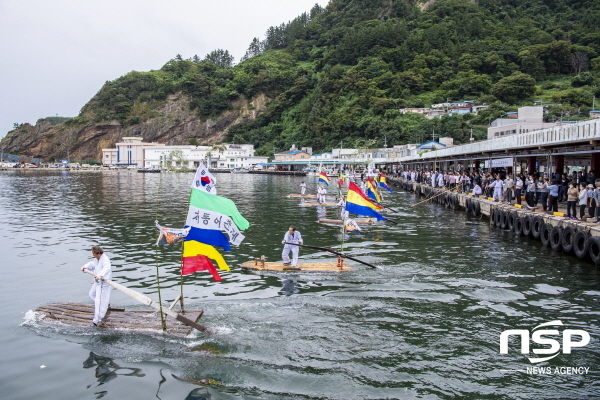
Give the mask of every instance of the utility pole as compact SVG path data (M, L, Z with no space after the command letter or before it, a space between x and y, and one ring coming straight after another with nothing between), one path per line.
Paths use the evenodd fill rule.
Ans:
M473 134L473 128L471 128L470 131L470 142L474 141Z
M387 139L385 135L384 136L384 148L387 148Z
M340 149L343 149L343 140L341 140L340 143Z
M435 141L436 137L435 130L433 130L432 136L432 140Z

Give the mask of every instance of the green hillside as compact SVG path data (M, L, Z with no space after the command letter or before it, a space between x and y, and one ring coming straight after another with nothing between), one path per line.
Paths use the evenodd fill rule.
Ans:
M116 119L126 126L138 124L154 116L153 109L173 93L182 92L192 97L191 106L202 119L213 118L232 107L232 101L242 96L249 99L263 92L271 99L267 111L254 120L232 126L227 141L253 143L263 155L289 148L291 144L313 147L315 151L324 151L343 143L344 147L360 146L366 140L375 140L380 147L385 137L388 145L427 140L434 129L437 135L454 137L456 143L467 142L472 127L477 138L483 138L489 121L523 105L532 105L535 100L554 104L546 118L578 119L591 109L594 96L600 96L600 2L580 0L537 1L533 0L447 0L424 2L406 0L332 0L325 10L318 6L287 23L269 28L264 39L254 38L242 62L234 66L229 52L218 50L201 59L196 56L186 60L179 56L155 71L130 73L112 82L107 82L76 118L66 124L87 124ZM428 106L447 101L467 100L492 105L477 116L467 115L428 119L418 115L400 113L399 108Z

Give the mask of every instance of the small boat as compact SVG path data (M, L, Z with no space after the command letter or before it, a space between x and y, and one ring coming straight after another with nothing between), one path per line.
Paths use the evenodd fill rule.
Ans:
M241 167L237 167L239 168L235 168L231 169L231 173L248 173L249 171L249 169Z
M154 330L162 332L161 318L157 310L129 310L118 308L109 308L104 318L96 329L107 330L148 331ZM78 303L55 303L39 307L35 310L36 314L36 321L43 323L55 323L78 327L89 327L94 315L94 306ZM193 328L165 314L166 329L165 333L173 336L184 337L189 335L193 330ZM203 314L203 310L187 310L183 313L178 313L195 322L199 320Z
M376 220L369 218L365 219L354 219L354 223L355 222L360 225L362 224L367 225L373 224L377 221ZM338 224L342 224L343 221L338 219L320 219L317 221L323 223Z
M266 262L258 258L253 261L249 261L242 263L240 267L248 270L259 271L286 272L324 272L345 272L352 271L352 269L348 267L348 264L344 262L339 263L338 261L332 262L301 263L298 263L296 270L292 268L288 265L284 265L283 262Z

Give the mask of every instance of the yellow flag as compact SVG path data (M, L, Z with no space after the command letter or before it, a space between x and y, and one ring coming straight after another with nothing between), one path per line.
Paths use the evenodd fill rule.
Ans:
M183 257L192 257L198 255L204 255L207 257L216 261L218 266L220 270L230 271L229 267L222 256L213 246L202 243L193 240L184 242L184 246Z

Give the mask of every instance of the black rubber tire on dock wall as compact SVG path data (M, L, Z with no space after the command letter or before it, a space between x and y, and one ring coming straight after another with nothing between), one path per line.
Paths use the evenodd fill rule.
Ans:
M598 236L591 236L589 240L588 254L592 260L596 265L600 264L600 237Z
M481 214L480 204L479 201L476 201L472 200L471 203L472 215L476 217L479 217Z
M468 197L465 200L465 212L467 213L471 213L472 211L472 199Z
M509 231L514 231L515 222L518 217L518 216L516 212L509 212L508 217L508 227Z
M533 218L532 225L531 234L535 239L539 239L541 234L542 229L544 225L544 222L542 217L541 216L537 216Z
M514 222L513 230L516 235L519 236L523 235L523 218L517 216Z
M557 251L562 249L562 239L564 231L563 227L558 226L554 226L551 231L550 234L550 246L553 250L557 250Z
M587 232L583 231L578 231L575 235L573 239L573 250L577 258L583 258L587 255L589 247L589 241L590 236Z
M576 234L576 232L573 226L567 226L564 230L563 232L561 245L564 252L568 253L572 251L574 246L574 238Z
M494 209L494 224L495 226L500 228L501 227L502 217L502 211L498 209Z
M508 219L509 221L509 216L507 211L501 211L501 216L500 227L503 229L508 229L508 223L509 225Z
M533 221L533 220L530 215L528 215L523 218L523 223L522 232L524 236L530 236L532 231Z
M550 245L550 243L551 233L553 228L551 224L547 223L546 223L542 225L542 228L539 236L543 246L546 247Z

